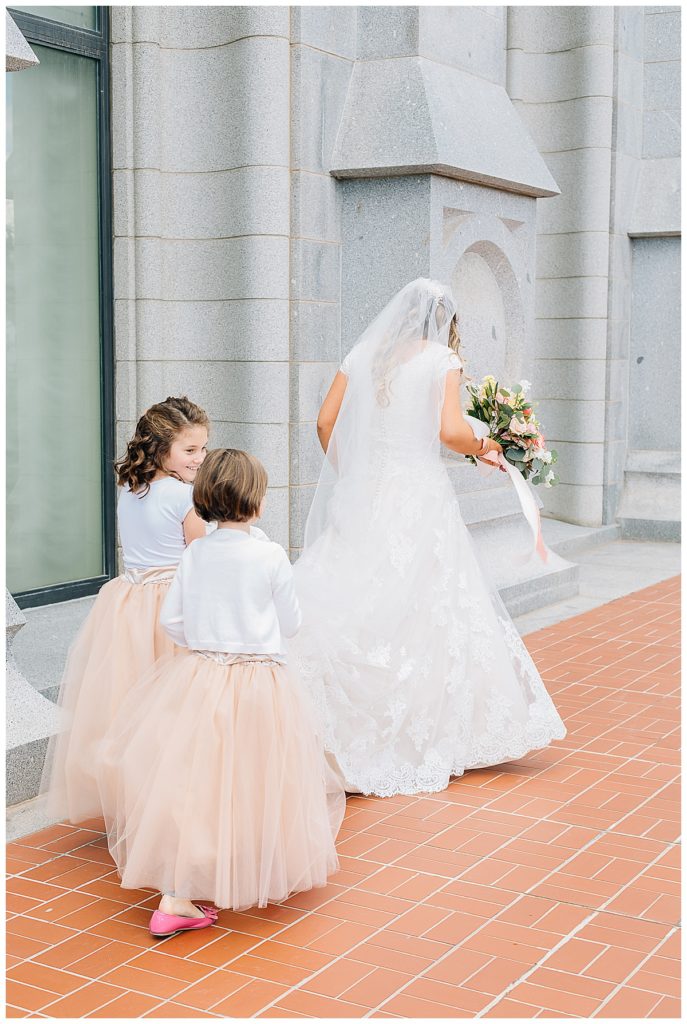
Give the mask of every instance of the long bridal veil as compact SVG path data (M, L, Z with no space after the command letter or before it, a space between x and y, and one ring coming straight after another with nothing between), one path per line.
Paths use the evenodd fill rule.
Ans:
M418 396L412 411L412 423L405 417L401 424L394 415L393 397L400 368L420 356L430 346L440 345L447 357L450 323L457 309L449 289L435 281L421 278L411 282L394 296L361 335L341 367L348 377L346 391L324 460L305 530L304 547L309 548L333 520L338 531L346 538L360 537L367 527L364 518L369 512L380 453L393 443L396 427L412 447L412 457L421 457L439 449L439 423L443 398L444 375L434 375L432 385ZM454 366L460 366L456 355Z

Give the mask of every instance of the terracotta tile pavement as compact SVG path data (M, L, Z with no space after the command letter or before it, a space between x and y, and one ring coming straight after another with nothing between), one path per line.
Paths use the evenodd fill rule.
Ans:
M149 891L121 891L97 820L78 828L61 824L7 845L8 1017L399 1017L679 1017L679 581L676 577L526 637L526 642L567 725L566 739L513 763L467 773L441 793L413 798L350 798L339 845L341 870L326 888L295 896L285 904L240 914L222 912L218 927L156 943L145 929L155 898Z

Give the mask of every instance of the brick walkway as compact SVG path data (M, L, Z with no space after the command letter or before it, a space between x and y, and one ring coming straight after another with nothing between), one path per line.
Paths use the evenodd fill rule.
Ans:
M58 825L8 846L8 1016L85 1017L552 1017L679 1017L679 636L679 577L528 636L526 641L570 730L566 740L515 763L468 773L440 794L419 798L351 799L339 844L342 870L327 887L259 912L221 914L219 927L156 944L147 933L151 893L120 891L97 821L84 828Z

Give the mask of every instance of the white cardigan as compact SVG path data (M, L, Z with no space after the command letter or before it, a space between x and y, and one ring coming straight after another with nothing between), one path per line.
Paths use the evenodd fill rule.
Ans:
M178 645L192 649L232 653L268 654L283 657L284 648L283 639L295 635L301 625L301 613L294 586L292 569L284 549L278 544L270 541L261 530L250 526L250 533L230 528L223 528L192 542L183 554L161 611L160 623Z

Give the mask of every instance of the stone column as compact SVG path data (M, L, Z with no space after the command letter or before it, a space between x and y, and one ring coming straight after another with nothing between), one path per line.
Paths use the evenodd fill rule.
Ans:
M285 7L201 7L112 7L112 97L115 258L114 269L118 450L122 450L141 411L170 394L186 394L206 409L212 421L211 446L245 447L264 460L271 480L264 526L273 538L288 546L288 454L286 440L289 414L289 9Z
M560 453L560 484L544 496L546 510L557 518L595 527L603 523L605 405L607 398L607 333L614 77L614 8L594 7L509 7L508 34L509 92L561 189L561 195L539 207L537 221L537 281L536 362L533 375L541 416L548 429L548 437Z
M356 49L357 7L292 6L291 11L291 241L290 296L291 300L290 383L290 551L294 559L301 549L305 521L311 503L323 456L315 431L318 409L341 360L341 188L329 173L331 158L352 72Z

